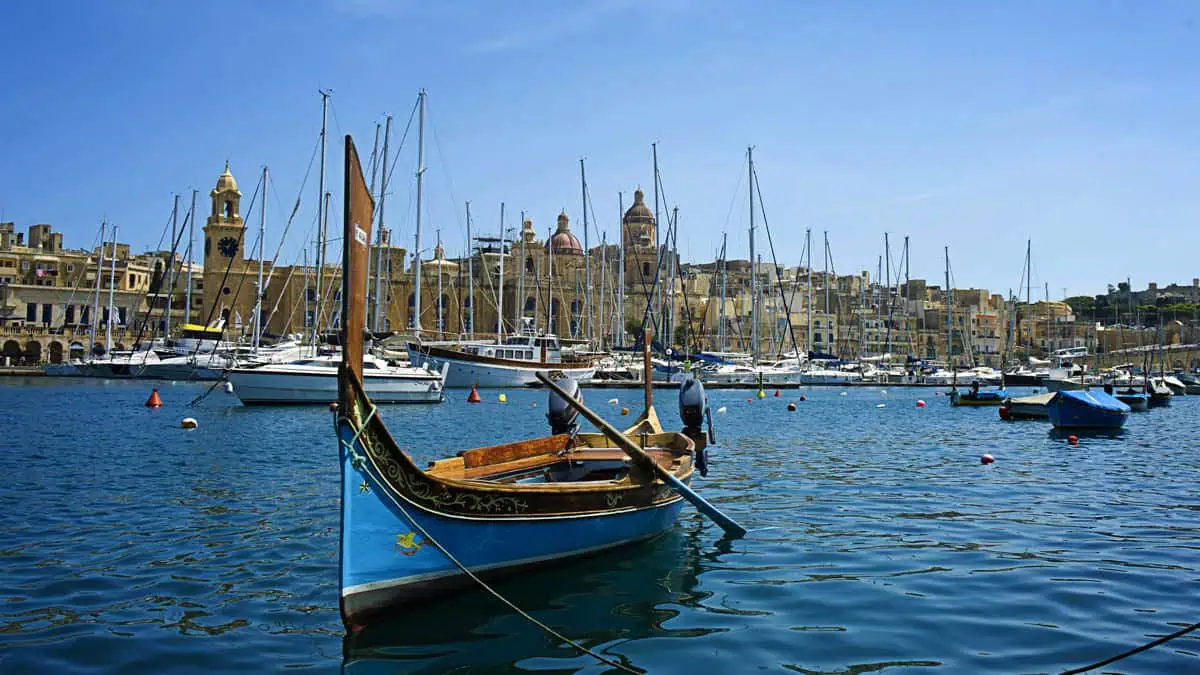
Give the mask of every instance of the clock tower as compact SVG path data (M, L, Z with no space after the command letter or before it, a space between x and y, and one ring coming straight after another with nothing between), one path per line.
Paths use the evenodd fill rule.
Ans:
M236 274L244 268L244 221L240 214L240 203L241 195L227 161L224 170L217 180L215 188L210 192L211 212L204 227L204 306L208 308L227 305L232 298L222 298L223 289L221 285L227 270ZM214 314L214 319L222 317Z

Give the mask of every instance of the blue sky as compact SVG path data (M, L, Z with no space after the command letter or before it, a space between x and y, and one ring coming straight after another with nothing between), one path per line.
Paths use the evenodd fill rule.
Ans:
M412 0L343 0L156 2L10 3L0 27L8 61L0 73L0 211L20 227L48 221L67 234L68 246L88 246L105 216L139 249L157 244L175 193L200 188L202 204L227 158L248 200L264 163L273 175L268 248L273 247L308 166L320 124L319 87L333 88L328 177L336 200L341 181L340 137L351 132L365 157L383 113L395 114L394 150L421 86L429 91L424 247L439 227L450 255L465 250L463 201L471 200L477 232L496 231L503 200L513 227L525 209L542 237L564 207L581 239L579 158L585 158L598 231L617 237L618 193L652 185L650 145L657 140L666 206L680 206L680 253L689 260L711 260L728 230L731 257L747 256L745 150L752 143L777 255L782 263L799 263L806 228L828 233L838 273L874 269L887 231L895 244L910 236L912 276L942 279L942 248L949 245L955 284L1004 291L1019 284L1026 238L1033 238L1035 285L1049 284L1051 295L1103 292L1106 284L1131 275L1136 287L1200 277L1200 5L1188 2L842 2L678 0L487 0L437 3ZM400 151L386 211L400 242L412 249L415 129ZM316 188L312 179L284 251L290 263L314 221Z

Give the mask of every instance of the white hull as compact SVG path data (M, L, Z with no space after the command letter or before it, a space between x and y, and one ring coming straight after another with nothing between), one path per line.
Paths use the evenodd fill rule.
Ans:
M509 388L533 386L540 384L536 377L536 373L562 372L569 378L581 383L590 382L595 374L596 367L580 368L557 368L551 363L549 367L515 366L482 363L473 361L410 353L413 364L417 366L428 364L437 371L449 364L445 387L450 388L470 388L474 386L489 388Z
M224 370L194 365L190 363L176 363L164 362L156 364L148 364L137 373L137 378L185 381L213 381L222 379L224 375Z
M244 405L309 404L327 404L338 399L336 370L328 373L284 372L259 369L235 369L228 372L228 379L233 384L234 392ZM374 403L436 403L443 401L443 387L440 374L407 375L369 374L364 378L366 392Z

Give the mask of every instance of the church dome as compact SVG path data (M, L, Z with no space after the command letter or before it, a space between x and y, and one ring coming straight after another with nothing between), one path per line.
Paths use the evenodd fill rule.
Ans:
M653 225L655 222L653 214L644 202L644 195L643 190L639 189L634 192L634 204L625 212L622 223L628 225L633 224L642 225L646 224Z
M556 254L583 255L583 249L578 239L569 231L569 219L564 210L558 217L557 230L546 243L546 249Z
M234 192L238 191L237 183L234 177L231 173L228 161L227 161L223 172L219 177L216 184L215 192Z

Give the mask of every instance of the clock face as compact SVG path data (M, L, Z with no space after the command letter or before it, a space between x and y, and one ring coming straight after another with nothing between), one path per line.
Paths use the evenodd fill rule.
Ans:
M232 258L237 254L238 248L238 241L233 237L223 237L218 243L218 248L221 254L228 258Z

